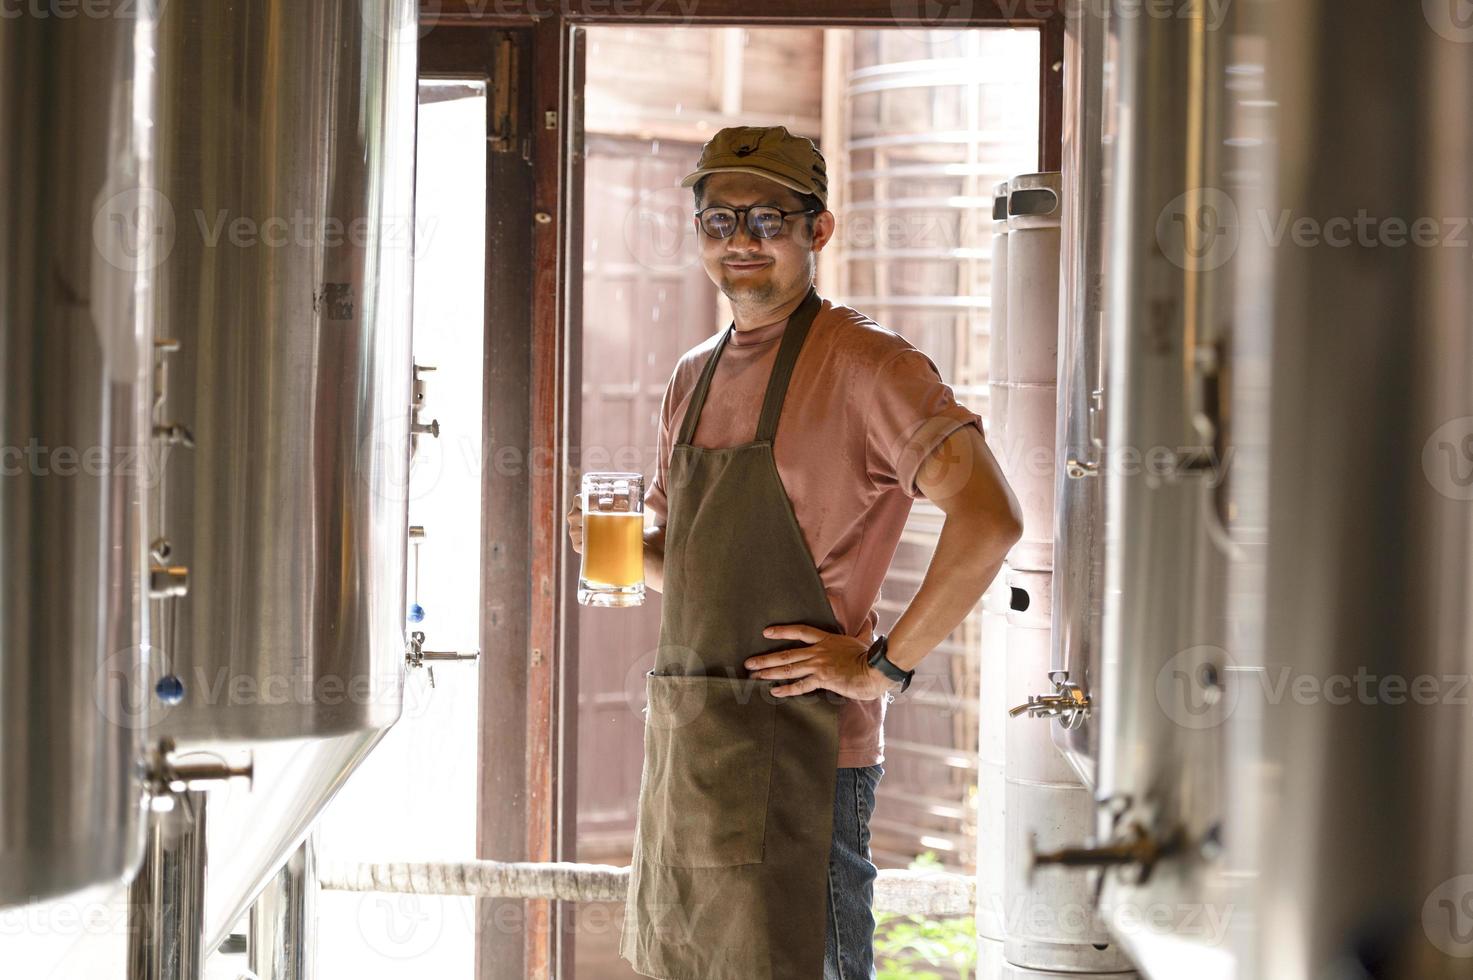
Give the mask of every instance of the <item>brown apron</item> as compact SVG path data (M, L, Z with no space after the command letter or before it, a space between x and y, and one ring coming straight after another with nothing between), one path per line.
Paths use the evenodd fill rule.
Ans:
M821 300L812 287L784 330L753 442L720 449L691 445L716 365L735 324L727 329L704 367L672 453L669 474L660 647L653 670L646 675L648 707L636 837L620 953L638 973L667 980L820 980L823 970L828 869L838 751L838 695L824 690L781 699L767 692L782 681L752 679L742 664L748 656L805 645L801 641L766 639L761 630L773 624L802 623L841 633L777 470L772 445L789 379Z

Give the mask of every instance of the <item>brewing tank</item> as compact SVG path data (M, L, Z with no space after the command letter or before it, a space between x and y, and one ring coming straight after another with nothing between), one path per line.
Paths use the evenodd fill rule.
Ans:
M157 178L174 220L172 246L158 276L157 336L168 341L167 390L159 412L179 439L171 448L156 512L159 532L175 562L189 569L189 594L157 609L158 673L179 701L158 705L153 734L175 738L181 750L253 755L255 784L218 788L210 794L204 949L211 950L300 843L323 808L400 713L403 693L411 359L414 131L417 77L417 11L413 0L241 0L228 4L170 4L161 9Z
M165 470L160 531L190 575L190 596L163 611L157 629L162 671L183 683L182 701L166 710L158 729L180 740L249 741L333 736L385 727L399 717L402 677L410 358L414 44L400 36L406 3L389 0L340 0L305 5L253 0L234 4L173 4L164 8L161 24L158 178L176 221L173 245L159 277L158 330L178 346L168 365L167 417L192 433L192 448L175 446Z
M140 742L148 704L137 687L145 655L146 557L143 517L147 480L149 331L143 303L153 243L146 138L153 107L149 75L154 26L145 3L133 17L0 16L0 330L0 597L0 907L42 901L90 886L118 884L136 869L142 853Z

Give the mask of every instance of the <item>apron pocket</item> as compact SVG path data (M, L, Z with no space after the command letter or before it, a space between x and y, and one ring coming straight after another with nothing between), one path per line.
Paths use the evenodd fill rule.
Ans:
M645 773L638 817L640 845L647 860L664 866L698 868L762 863L773 753L776 704L759 680L693 675L662 675L649 672L647 678L648 712L645 733Z

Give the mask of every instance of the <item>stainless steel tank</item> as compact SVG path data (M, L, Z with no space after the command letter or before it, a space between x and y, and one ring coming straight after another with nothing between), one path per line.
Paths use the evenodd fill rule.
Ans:
M172 560L189 569L189 593L158 616L159 671L183 699L160 707L153 733L174 737L181 751L254 752L255 783L211 792L204 948L211 950L296 847L343 781L400 714L403 689L411 355L414 130L417 77L417 12L413 0L243 0L230 4L168 4L160 20L158 182L176 217L177 235L159 274L158 333L173 342L162 414L193 443L173 446L157 514Z
M251 0L234 4L168 4L160 19L158 180L176 215L177 239L160 273L159 334L179 343L168 367L167 415L193 434L193 449L176 448L166 468L161 530L190 576L190 595L158 624L163 667L183 683L183 701L165 711L159 729L179 740L267 740L339 735L385 727L398 718L402 696L408 418L412 373L410 347L415 59L408 0L341 0L307 5Z
M1250 914L1262 927L1245 950L1243 975L1257 980L1366 975L1444 980L1473 973L1473 732L1468 681L1473 671L1473 365L1473 278L1469 274L1470 217L1473 213L1473 25L1463 4L1300 3L1254 5L1259 87L1241 97L1272 108L1248 166L1265 177L1257 195L1242 207L1241 260L1264 272L1240 298L1239 328L1253 355L1251 366L1271 385L1265 441L1252 455L1266 465L1267 523L1258 603L1242 602L1248 660L1264 672L1238 700L1263 704L1262 757L1240 763L1259 776L1257 901ZM1277 243L1257 227L1265 214L1270 229L1287 214L1303 223L1298 238Z
M92 885L117 885L134 872L142 857L141 735L147 720L147 696L139 687L145 655L147 564L143 510L149 486L148 403L151 340L145 303L157 214L150 181L147 141L154 108L150 74L155 28L144 3L133 17L32 16L15 10L0 18L0 314L0 623L0 907L45 900Z
M1223 854L1234 844L1225 826L1237 660L1227 601L1235 547L1231 539L1224 450L1229 439L1226 370L1233 253L1231 135L1222 124L1221 99L1248 68L1204 7L1170 18L1121 16L1111 21L1118 52L1112 110L1119 122L1112 150L1105 333L1110 343L1106 384L1105 569L1097 783L1099 863L1124 863L1106 870L1101 900L1114 933L1146 976L1230 976L1234 965L1224 918L1232 920L1238 885ZM1131 928L1125 912L1161 909L1160 921Z

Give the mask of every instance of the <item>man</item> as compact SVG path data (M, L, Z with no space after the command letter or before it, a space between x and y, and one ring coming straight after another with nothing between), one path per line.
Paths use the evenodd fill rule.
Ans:
M660 648L651 673L639 820L621 953L643 975L678 980L818 980L862 980L874 976L870 819L883 764L882 725L885 705L925 655L950 634L978 601L1021 532L1020 508L983 439L980 417L957 404L928 356L860 313L819 298L813 286L817 254L835 234L823 158L813 143L778 126L724 128L706 144L696 170L682 181L695 191L695 226L703 268L732 303L733 324L681 357L665 393L656 471L647 495L646 581L663 594ZM924 582L888 636L875 636L875 601L915 496L930 498L947 516ZM575 546L581 552L581 517L576 504L568 519Z

